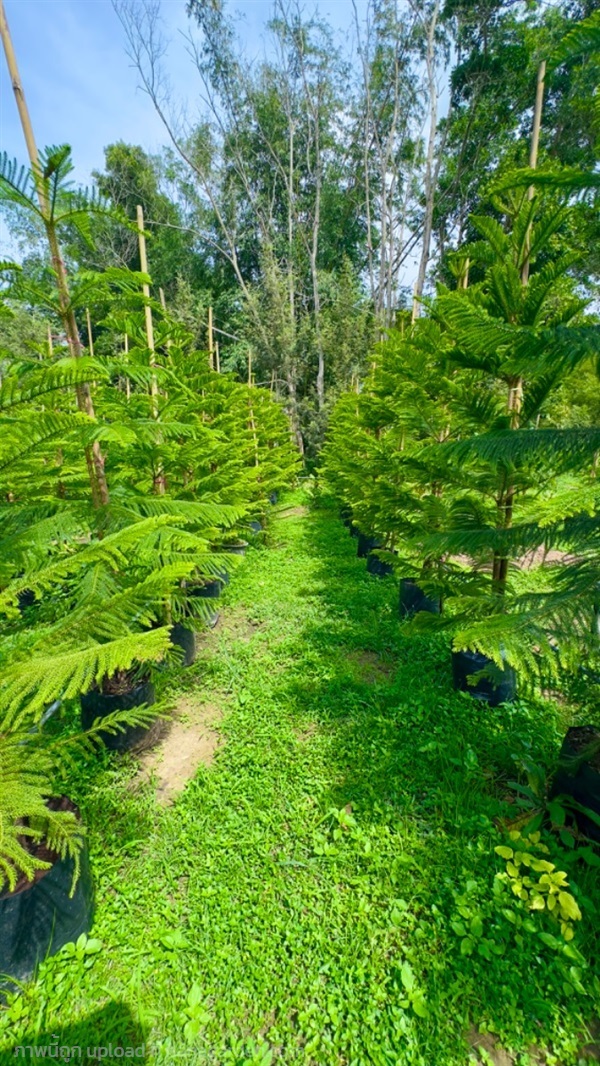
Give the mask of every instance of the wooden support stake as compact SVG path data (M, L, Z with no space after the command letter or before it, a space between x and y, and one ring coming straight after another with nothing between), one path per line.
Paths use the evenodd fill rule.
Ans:
M217 340L215 343L215 368L218 374L220 372L220 352L219 343Z
M49 357L53 357L53 342L51 328L50 324L48 322L47 327L47 331L48 353Z
M141 205L137 205L137 215L138 237L141 271L147 275L148 267L144 229L144 220L143 209ZM155 347L152 312L150 305L146 301L145 308L145 319L147 342L150 353L150 367L156 367L155 352ZM152 373L151 380L152 414L155 420L159 421L158 400L158 387L156 375ZM154 476L154 489L159 494L165 494L165 482L164 473L160 467ZM148 283L143 283L142 287L144 296L148 302L150 296L150 291Z
M546 67L546 62L542 61L538 69L536 92L529 163L530 169L535 169L537 165L542 114ZM521 279L523 286L528 284L530 265L529 254L530 226L526 234L525 257L522 268ZM534 194L534 187L530 186L528 190L528 200L532 201Z
M129 376L126 376L125 380L126 390L126 396L128 402L130 399L131 393L131 389ZM127 356L129 352L129 345L128 336L126 332L124 338L124 352Z
M90 356L94 359L94 349L92 332L91 319L89 308L86 308L86 318L88 338L88 345Z
M144 218L142 205L137 205L137 214L138 238L141 271L146 274L148 273L148 267L144 229ZM144 306L147 343L151 353L155 352L152 312L151 308L147 302ZM149 301L150 295L150 291L148 283L143 283L142 288L144 297ZM150 365L154 365L153 358Z
M214 344L213 339L213 313L212 306L209 306L208 311L208 341L209 363L210 369L214 370L213 349Z

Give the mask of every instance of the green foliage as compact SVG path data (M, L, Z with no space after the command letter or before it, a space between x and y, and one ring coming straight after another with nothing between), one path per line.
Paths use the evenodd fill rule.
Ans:
M467 1033L489 1031L515 1059L531 1050L565 1063L577 1063L599 1004L597 872L549 834L543 837L557 870L564 870L582 915L568 944L547 912L529 910L496 875L506 867L493 848L504 842L496 825L511 824L516 808L505 782L514 776L514 756L526 753L550 772L556 760L567 709L549 701L527 700L502 709L502 720L452 690L447 639L409 634L398 623L396 584L372 580L354 556L354 543L335 516L321 508L302 518L291 509L310 502L301 494L287 499L269 534L269 549L251 549L225 594L221 624L204 644L201 662L171 681L171 699L221 708L219 752L211 766L201 766L171 807L158 805L153 784L140 785L135 764L80 766L66 786L83 808L97 884L97 916L92 936L104 945L93 955L63 953L43 963L39 978L0 1008L0 1050L46 1043L45 1034L78 1032L81 1046L105 1044L107 987L111 990L109 1017L115 1037L123 1014L146 1033L147 1059L158 1066L193 1057L201 1064L295 1063L390 1062L463 1066L468 1057ZM474 945L468 954L459 922Z
M63 346L4 352L0 393L0 563L0 760L13 788L11 801L5 788L0 805L3 875L11 888L20 874L30 877L36 863L19 842L21 824L32 825L36 844L48 833L60 854L73 854L81 844L81 832L73 817L47 811L45 803L68 755L51 745L40 726L49 707L63 706L93 688L105 688L115 676L132 683L175 655L170 644L170 626L179 620L196 629L211 615L209 601L192 595L194 586L230 568L232 559L218 550L225 537L239 537L246 515L265 512L270 494L292 480L298 464L285 414L269 394L209 371L206 353L192 351L188 333L149 301L157 318L156 348L148 347L140 289L147 277L114 267L102 273L83 272L53 297L43 286L35 292L18 276L10 295L32 298L72 327L64 316L83 306L108 306L105 327L114 342L94 360L70 343L68 357ZM34 175L4 161L1 189L5 199L43 217L47 226L74 226L87 237L90 219L105 210L101 202L70 190L70 156L67 148L47 151ZM147 724L158 709L139 708L107 720L108 733L128 725ZM91 466L99 457L108 489L103 503L89 493ZM123 334L130 339L126 353L120 350Z
M585 404L592 410L599 392L592 369L599 345L598 327L576 290L572 270L577 257L560 246L570 223L570 209L558 199L512 192L497 204L512 221L510 229L485 214L471 220L482 238L461 251L481 279L452 290L443 287L429 306L432 321L417 321L405 335L392 332L374 360L372 373L360 394L343 396L333 417L322 469L327 482L364 532L378 534L396 553L401 574L419 577L425 591L445 598L444 615L418 617L415 625L453 629L455 649L473 648L490 657L498 668L508 661L529 677L575 667L594 650L591 623L596 578L591 577L596 500L594 454L598 441L596 428L564 427L575 415L565 395L575 378L586 374ZM518 580L518 561L541 548L576 549L582 561L557 573L555 593L524 591Z

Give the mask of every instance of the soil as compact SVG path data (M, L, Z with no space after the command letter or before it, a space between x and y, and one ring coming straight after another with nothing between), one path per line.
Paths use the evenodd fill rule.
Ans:
M345 657L348 663L355 668L360 680L370 683L388 680L394 670L393 664L383 661L376 653L365 650L351 651L346 653Z
M309 511L308 507L302 505L283 509L278 512L278 517L283 518L300 517L304 517L308 515Z
M192 779L200 765L210 766L213 762L221 740L216 728L223 715L222 707L214 703L206 703L191 696L185 696L180 699L173 712L173 719L169 724L158 747L144 755L140 761L140 771L136 779L137 783L155 781L157 801L164 806L170 805L178 794L182 792L188 781Z
M248 618L244 608L228 608L224 614L220 628L230 634L234 639L246 642L250 641L254 636L258 632L263 628L262 623L253 621ZM209 638L210 634L206 634L205 640Z
M103 695L112 696L122 695L129 692L138 685L146 683L148 676L140 678L136 677L136 671L118 671L109 677L103 678L101 684L101 691Z
M40 861L47 862L52 865L60 859L59 854L49 848L45 841L35 844L28 836L24 836L18 841L26 851ZM50 868L36 870L32 881L23 875L19 878L13 891L0 893L0 900L19 893L28 889L38 882L48 873ZM47 798L46 805L51 811L70 811L79 816L78 808L65 796Z

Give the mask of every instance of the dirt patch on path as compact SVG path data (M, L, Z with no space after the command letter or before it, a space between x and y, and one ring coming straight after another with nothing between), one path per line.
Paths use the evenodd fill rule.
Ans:
M224 715L221 706L196 699L192 696L184 696L178 702L174 710L172 722L167 723L164 737L158 746L141 757L139 773L135 783L156 782L156 794L158 802L164 806L171 804L177 795L183 791L187 782L193 778L200 765L211 766L221 740L216 727Z
M396 667L394 663L384 661L376 653L365 650L352 650L344 653L344 657L354 670L359 680L369 683L374 683L384 681L389 681Z
M303 505L295 506L293 507L283 508L276 517L285 519L293 517L306 517L309 513L309 508Z

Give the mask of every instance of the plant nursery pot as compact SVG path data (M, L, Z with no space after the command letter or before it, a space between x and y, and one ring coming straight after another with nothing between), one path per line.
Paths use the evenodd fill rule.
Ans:
M229 585L230 581L230 577L229 572L225 570L221 570L216 573L214 581L209 582L209 584L219 584L219 594L222 588Z
M237 555L244 556L248 547L248 542L240 540L239 542L225 544L219 547L217 551Z
M422 611L435 614L441 613L441 599L427 596L414 579L401 578L399 589L399 613L401 619L406 619Z
M371 551L376 548L380 548L383 546L380 539L371 535L368 536L360 532L358 534L357 557L362 558L366 558Z
M573 727L569 729L562 744L558 766L551 789L551 797L565 794L600 817L600 750L588 759L570 764L570 760L577 760L591 743L600 741L600 728L590 725ZM578 827L588 838L600 843L600 827L582 812L573 810L573 816Z
M273 490L269 495L268 499L270 504L273 505L277 504L279 497L278 491L277 490Z
M341 520L346 527L350 528L352 524L352 511L350 507L342 507L339 512Z
M253 534L257 534L263 532L263 527L261 523L257 520L249 521L249 528Z
M372 552L370 552L367 557L367 565L366 563L367 572L376 577L383 578L393 574L393 566L388 562L382 561L377 555Z
M180 623L176 623L171 627L170 638L172 644L181 648L184 654L182 661L182 666L189 666L193 664L196 658L196 636L195 631L186 627Z
M487 703L491 706L497 706L502 703L512 701L516 695L516 673L511 667L506 666L502 672L502 680L495 686L491 678L481 678L474 684L468 683L468 677L492 664L492 660L481 653L468 650L464 651L452 652L452 664L454 689L467 692L475 698Z
M0 895L0 986L6 989L9 984L5 977L21 982L31 980L38 966L47 957L55 954L67 943L75 941L82 934L90 931L94 910L94 896L87 844L84 844L80 857L80 875L75 888L73 898L69 897L74 873L74 861L69 857L62 859L42 844L36 848L37 857L53 863L49 869L38 871L33 881L22 880L13 891ZM77 809L65 796L47 802L55 810L71 810L78 814Z
M187 590L189 595L201 598L215 599L219 597L225 580L228 575L223 571L220 575L221 580L214 579L209 581L202 585L196 585L188 586Z
M117 711L126 710L145 704L152 705L155 701L155 690L151 681L141 681L128 691L115 695L107 695L96 689L80 696L83 729L89 729L97 718L101 718ZM115 734L100 732L100 736L108 750L122 752L150 747L158 737L160 730L160 720L156 719L148 726L131 726Z

